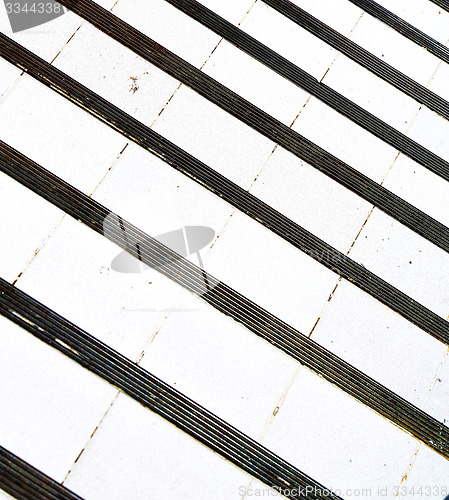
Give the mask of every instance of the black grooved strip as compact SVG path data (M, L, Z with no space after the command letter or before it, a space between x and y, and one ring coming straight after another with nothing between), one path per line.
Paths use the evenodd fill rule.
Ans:
M342 35L288 0L261 0L265 3L340 52L421 104L445 118L449 120L449 102L390 65L386 63L346 37Z
M434 173L449 181L449 163L435 154L345 97L301 69L271 49L222 18L195 0L165 0L170 4L228 41L277 73L311 94L341 114ZM449 50L445 49L447 53L449 59Z
M110 383L143 405L170 422L242 469L271 487L275 488L289 498L304 498L315 500L322 498L339 499L336 495L284 460L162 381L54 312L0 278L0 313L6 317Z
M333 271L342 276L442 342L449 344L449 323L434 313L315 236L243 189L197 160L144 125L55 68L0 33L0 53L2 57L28 72L32 76L67 98L99 119L213 192L287 241ZM400 207L407 207L407 213L411 215L406 220L408 226L419 225L431 239L448 252L448 231L446 227L378 185L373 183L377 188L381 189L387 202L399 204ZM399 220L405 223L405 217L402 211ZM3 151L8 151L8 146L2 144Z
M373 0L348 0L353 4L362 9L372 16L378 19L410 40L445 62L449 64L449 50L446 46L415 27Z
M190 87L204 97L304 161L363 198L444 250L449 252L449 231L445 226L430 217L326 151L261 110L185 61L161 46L95 3L90 0L76 0L76 5L72 6L72 0L63 0L61 4L69 6L83 18L143 58ZM49 74L48 64L43 61L38 62L31 53L22 48L21 56L14 52L22 47L3 36L5 43L0 43L1 55L14 64L27 59L31 62L29 72L36 78L45 83L45 79L31 68L37 63L41 67L46 65ZM53 78L52 88L67 87L66 83ZM89 101L84 107L89 110L92 106ZM128 123L131 117L122 113ZM102 119L115 128L115 123Z
M432 2L448 12L449 12L449 1L447 0L429 0Z
M409 433L449 459L449 429L436 420L338 357L267 311L179 255L106 208L0 141L0 168L6 173L65 212L115 243L132 255L191 292L195 294L214 307L287 354Z
M0 447L0 488L15 498L21 500L82 500L82 498L54 480L41 472L31 465L1 446Z

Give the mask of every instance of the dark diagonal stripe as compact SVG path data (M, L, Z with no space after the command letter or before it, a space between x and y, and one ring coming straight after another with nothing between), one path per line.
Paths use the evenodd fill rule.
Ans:
M201 95L293 154L363 198L444 250L449 251L449 232L444 226L326 151L261 110L185 61L153 41L90 0L78 0L76 7L81 16L106 33L167 73L183 82ZM42 75L33 68L36 66L45 67L48 74L53 68L44 61L36 59L34 55L5 36L0 34L0 49L2 57L22 68L27 65L29 73L44 83L46 82ZM67 87L66 82L53 78L51 87ZM115 119L108 118L108 123L117 129ZM92 109L91 103L87 101L87 109ZM23 64L26 59L29 63Z
M238 186L189 155L153 131L55 68L20 46L8 40L4 35L0 34L0 54L8 60L12 61L36 78L72 101L141 146L206 187L237 208L264 225L281 237L354 284L443 342L449 343L449 323L352 260ZM384 190L393 200L397 199L414 212L414 220L428 232L431 227L434 232L434 239L447 248L448 229L394 195ZM3 150L8 146L2 145Z
M447 228L421 211L308 140L280 122L243 99L189 64L144 37L146 42L135 51L150 61L159 60L157 66L162 68L173 76L177 76L205 97L270 139L279 144L323 173L341 184L444 250L449 252L449 232ZM81 88L85 96L89 95L89 90L85 88L4 35L0 34L0 52L2 57L26 71L35 78L78 103L81 101L79 93L67 89ZM151 136L151 131L125 113L91 92L92 97L84 98L82 107L101 119L112 127L129 136L129 130L134 126L138 127L140 136ZM124 27L120 20L92 2L88 3L101 13L112 17L106 31L110 34L119 33L113 37L122 40L132 47L138 47L133 41L132 26ZM91 19L90 10L85 19ZM133 141L137 136L130 134ZM94 16L95 22L100 21ZM119 121L123 124L119 127Z
M327 498L338 500L338 497L295 467L199 405L109 347L74 325L0 278L0 312L44 342L55 348L116 387L140 403L176 426L245 471L269 486L283 491L290 490L290 494L284 495L290 498L306 498L312 500Z
M70 100L134 142L191 178L272 231L331 270L342 276L442 342L449 344L449 323L372 273L263 202L210 168L150 129L55 68L0 33L0 55L26 71L35 78ZM384 200L406 208L411 217L400 216L398 220L411 227L417 226L428 235L429 239L448 252L449 231L446 227L415 208L378 185L374 184L384 196ZM4 157L8 155L8 147L3 144Z
M0 142L0 166L3 171L74 218L114 242L133 256L204 300L220 312L224 313L279 349L420 440L449 459L449 429L436 420L352 366L256 304L179 255L106 208L30 160ZM413 301L409 299L414 307L421 307Z
M372 0L348 0L371 15L398 32L410 40L445 62L449 64L449 49L443 44L437 41L425 33L421 31L392 12Z
M392 66L386 63L346 37L342 35L288 0L261 0L265 3L343 54L418 102L445 118L449 120L449 102L415 81Z
M448 12L449 12L449 1L447 0L429 0L444 10Z
M82 500L82 498L38 470L0 445L0 488L15 498L21 500ZM3 296L3 287L1 292L2 296L0 302L2 302ZM0 277L0 282L4 281Z
M288 60L222 18L195 0L165 0L169 3L245 52L269 68L311 94L341 114L434 173L449 181L449 163L359 106L301 69Z

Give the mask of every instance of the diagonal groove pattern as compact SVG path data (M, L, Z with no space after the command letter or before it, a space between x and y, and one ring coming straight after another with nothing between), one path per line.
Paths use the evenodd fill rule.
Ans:
M309 500L317 500L324 497L336 500L340 498L299 470L261 445L137 365L74 325L0 278L0 313L51 346L55 348L116 387L134 399L250 474L272 487L283 490L288 498L304 498L305 491Z
M422 104L449 121L449 102L383 61L349 39L345 37L288 0L261 0L268 5L340 52L413 99Z
M74 218L106 237L137 258L137 253L131 245L139 242L140 259L186 289L200 297L219 311L227 315L316 373L417 438L442 455L449 459L449 429L433 418L363 373L336 356L267 311L199 268L95 201L1 142L0 166L3 171ZM104 220L114 218L117 223L104 232ZM120 226L126 227L126 236ZM204 286L205 281L205 275L209 289Z
M201 95L231 114L263 135L281 146L323 173L363 198L444 250L449 251L449 232L444 226L348 165L327 152L225 87L182 59L161 46L90 0L78 0L73 10L101 30L165 72L178 79ZM28 70L33 76L45 84L47 78L42 78L40 73L46 62L40 61L22 47L3 35L0 39L0 52L3 57L14 64L19 65L31 57L33 61L29 66L39 63L39 72ZM53 78L52 89L64 82ZM47 66L46 73L62 74ZM88 109L92 106L87 103L82 106ZM69 5L71 1L61 3ZM111 125L111 120L106 122Z
M82 498L63 486L0 445L0 488L19 500L82 500Z
M449 0L429 0L440 7L446 11L449 12Z
M219 196L331 270L342 276L442 342L449 344L449 323L442 318L317 237L199 161L158 134L86 88L0 33L0 52L1 56L23 68L36 79L50 87L113 128ZM407 206L407 212L413 213L411 220L401 211L398 220L413 228L420 234L415 225L420 227L430 241L434 240L447 251L449 250L449 231L446 227L378 185L373 183L378 189L387 194L383 202L388 204L392 200L400 200L400 206ZM5 166L7 156L19 157L9 147L3 144ZM15 175L13 170L10 175Z
M323 83L268 47L225 20L195 0L165 0L170 4L225 39L269 68L320 100L344 116L434 173L449 181L449 163L361 107ZM449 62L449 50L446 48L448 56Z
M449 49L444 45L418 29L373 0L349 0L349 1L369 14L387 25L421 47L425 48L429 52L443 61L449 64Z

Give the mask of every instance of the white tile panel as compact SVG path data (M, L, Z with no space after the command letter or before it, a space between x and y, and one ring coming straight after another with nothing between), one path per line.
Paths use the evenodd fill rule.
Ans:
M374 55L419 83L425 86L437 67L440 60L435 56L380 21L368 15L364 15L351 34L351 40L370 52Z
M443 44L447 42L449 34L447 28L449 20L449 14L434 3L426 0L377 0L378 3L414 26Z
M368 177L379 183L381 182L397 155L398 151L317 99L312 97L294 124L293 129L300 133L313 142Z
M262 443L326 487L346 498L356 496L374 500L379 498L378 488L397 485L398 472L412 455L418 442L383 418L327 382L305 369L301 369L298 374L270 428ZM394 499L394 495L390 494L384 498ZM360 490L360 494L356 495L354 490Z
M298 364L294 360L231 319L194 296L176 303L176 312L171 313L142 359L140 365L252 438L258 440L269 421L279 401L280 396L296 371Z
M25 75L13 92L9 93L0 103L0 133L2 140L36 162L81 190L90 193L102 178L126 143L126 139L84 111L27 75Z
M449 227L449 186L448 182L424 167L411 160L403 155L400 155L385 180L384 187L390 190L416 207L445 225Z
M309 94L300 88L279 75L240 50L224 40L218 47L204 67L204 72L274 117L289 126L296 117L308 98Z
M168 500L186 498L226 500L230 498L237 498L239 488L249 482L248 475L183 432L126 396L121 395L77 463L64 484L88 500L132 498L138 500L145 500L149 498L164 498Z
M342 281L325 311L312 335L312 339L319 343L363 372L415 405L421 407L427 395L446 350L446 346L418 328L387 307L346 281Z
M247 189L260 170L274 148L274 143L194 92L184 86L176 94L169 106L154 126L154 130L161 134L232 181Z
M252 193L263 201L340 251L346 253L356 237L367 216L372 208L370 204L295 156L281 148L277 148L251 189Z
M321 79L333 61L337 54L335 50L302 28L262 2L258 2L243 21L240 27L246 32L285 57L316 78Z
M150 125L165 105L180 83L135 54L131 51L90 25L86 23L81 28L71 42L60 55L55 62L55 66L87 87L145 124Z
M388 282L444 318L448 316L449 292L449 255L445 252L379 210L375 209L364 229L354 246L350 254L352 258Z
M87 441L116 393L116 389L54 349L39 340L4 317L0 317L1 332L0 341L0 371L2 382L0 389L0 439L3 446L57 481L62 481L70 467Z
M0 210L1 214L2 234L0 241L0 275L6 280L13 282L46 239L64 214L58 209L41 198L2 172L0 178Z
M419 108L418 103L381 79L377 77L345 56L341 54L323 80L329 86L373 114L402 132L406 131Z
M306 334L310 332L323 306L333 289L338 279L337 275L265 228L240 213L235 213L219 242L206 262L206 269L218 278L279 318Z
M441 157L447 161L449 161L449 147L447 139L449 132L449 122L445 119L423 107L420 111L416 119L410 128L409 135L410 137Z
M136 0L132 2L120 1L113 10L114 14L146 35L153 40L197 67L201 66L220 40L220 37L205 28L163 0Z

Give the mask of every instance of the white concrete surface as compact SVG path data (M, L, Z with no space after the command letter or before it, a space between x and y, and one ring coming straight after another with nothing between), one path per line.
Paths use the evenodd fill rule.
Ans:
M297 363L151 269L134 275L114 272L110 264L121 250L2 174L0 178L0 275L113 347L262 443L329 488L339 491L343 498L444 499L449 483L448 461L366 407ZM147 152L127 140L0 58L0 138L153 236L189 225L210 226L218 236L200 251L206 270L448 426L449 363L447 347L282 240ZM449 265L446 254L293 156L68 12L49 24L14 35L16 41L55 65L334 246L444 317L449 315ZM0 443L88 500L116 499L244 499L278 495L156 415L85 370L0 317ZM323 105L161 0L119 0L113 12L282 121L316 143L449 226L447 183ZM330 86L448 160L448 123L357 65L257 0L203 0L205 4ZM448 99L449 68L344 0L293 0L300 6ZM427 0L380 0L384 5L444 43L449 39L448 15ZM0 30L11 36L6 14L0 5ZM100 2L111 9L113 1Z

